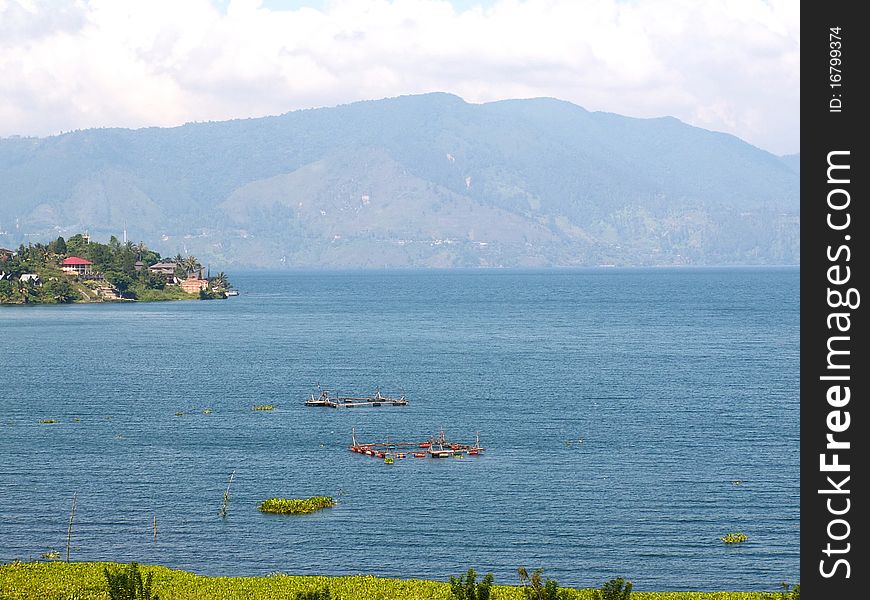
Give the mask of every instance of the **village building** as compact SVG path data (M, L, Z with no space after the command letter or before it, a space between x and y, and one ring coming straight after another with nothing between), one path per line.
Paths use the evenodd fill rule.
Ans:
M39 275L35 273L25 273L20 276L20 281L24 283L30 283L34 285L41 285L41 281Z
M191 274L186 280L181 281L180 285L184 291L190 294L198 294L200 290L204 289L208 287L208 280L197 277L196 274Z
M177 264L173 261L163 261L154 264L148 267L148 270L153 273L163 275L169 284L179 284L180 280L175 275Z
M0 261L7 261L12 259L17 252L4 248L0 248Z
M85 259L78 257L70 257L63 260L61 264L61 268L64 272L75 275L86 275L91 273L91 268L94 263Z
M154 273L158 273L166 275L174 275L177 265L174 261L163 261L154 264L148 267L150 271Z

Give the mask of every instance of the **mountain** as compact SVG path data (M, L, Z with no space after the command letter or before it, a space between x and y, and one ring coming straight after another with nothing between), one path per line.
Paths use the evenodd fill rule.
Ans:
M597 112L555 99L510 100L477 105L448 94L436 93L298 111L264 118L189 124L176 128L91 129L45 138L0 138L0 246L15 247L23 241L41 241L86 230L96 238L120 237L125 227L132 241L144 240L164 255L189 252L214 265L331 267L742 264L795 264L799 262L799 179L792 160L775 156L730 135L695 128L673 118L639 119Z
M784 155L780 157L782 161L786 164L799 175L800 173L800 153L795 153L797 154Z

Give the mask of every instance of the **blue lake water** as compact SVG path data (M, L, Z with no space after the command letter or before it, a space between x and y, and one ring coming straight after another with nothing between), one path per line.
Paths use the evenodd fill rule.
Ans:
M443 579L471 568L495 573L497 583L514 583L517 566L542 567L563 585L596 586L617 575L632 579L637 590L760 590L799 580L799 269L791 268L634 270L302 272L229 274L242 295L225 301L0 308L0 561L35 558L51 548L64 552L72 497L78 495L71 550L73 560L138 560L210 574L371 574ZM443 428L448 438L471 442L479 431L484 456L440 460L407 458L392 465L348 451L352 428L360 441L423 440ZM319 383L337 393L406 393L410 406L337 410L302 406ZM302 517L263 515L255 508L264 498L333 495L338 506ZM228 517L218 516L224 490L234 470ZM750 536L744 544L726 546L719 537L738 530ZM256 404L275 404L275 411L252 411Z

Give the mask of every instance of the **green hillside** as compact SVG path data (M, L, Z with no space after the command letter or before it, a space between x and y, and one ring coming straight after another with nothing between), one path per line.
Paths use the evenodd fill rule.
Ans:
M46 138L0 139L0 247L82 231L105 240L127 228L134 239L154 239L163 254L194 253L212 264L259 266L448 266L746 264L794 264L799 263L799 159L771 155L732 136L691 127L673 118L635 119L607 113L591 113L575 105L552 99L516 100L474 105L447 94L429 94L293 112L274 117L187 125L168 129L95 129Z

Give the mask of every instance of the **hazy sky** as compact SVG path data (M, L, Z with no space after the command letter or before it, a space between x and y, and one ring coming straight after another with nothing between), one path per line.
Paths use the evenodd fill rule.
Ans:
M0 135L46 135L89 127L138 127L278 114L292 110L431 91L449 91L475 103L507 98L554 96L587 108L638 117L671 115L696 126L732 133L777 155L800 151L799 78L800 25L798 0L173 0L0 0Z

